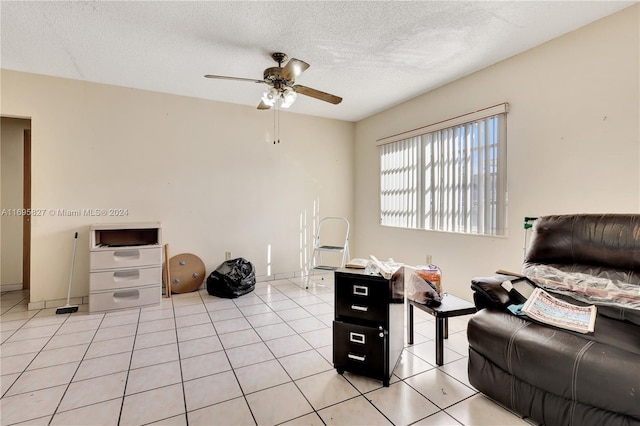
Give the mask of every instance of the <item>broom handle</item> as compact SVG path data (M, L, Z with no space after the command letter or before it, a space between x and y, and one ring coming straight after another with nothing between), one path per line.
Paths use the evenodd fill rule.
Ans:
M70 276L68 288L67 303L65 304L69 305L70 300L71 288L73 276L75 260L77 242L78 234L77 232L75 233L73 250L71 264Z

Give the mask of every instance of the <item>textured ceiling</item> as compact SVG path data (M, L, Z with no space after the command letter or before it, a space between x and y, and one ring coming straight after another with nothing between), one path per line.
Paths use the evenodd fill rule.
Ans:
M545 42L631 5L636 2L594 1L499 1L364 1L247 1L201 2L166 1L122 2L0 1L1 24L1 68L256 106L266 86L245 82L204 79L204 73L261 79L264 69L275 65L269 55L277 50L312 64L295 82L343 97L345 101L336 106L301 95L289 111L350 121L356 121Z

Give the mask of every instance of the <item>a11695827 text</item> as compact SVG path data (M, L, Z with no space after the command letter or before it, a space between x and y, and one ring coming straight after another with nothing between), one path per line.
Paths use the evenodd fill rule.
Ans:
M0 216L8 216L25 217L23 216L38 217L46 216L65 217L120 217L129 216L129 211L125 208L84 208L76 209L54 208L46 208L42 209L34 208L29 209L19 208L5 208L0 211Z

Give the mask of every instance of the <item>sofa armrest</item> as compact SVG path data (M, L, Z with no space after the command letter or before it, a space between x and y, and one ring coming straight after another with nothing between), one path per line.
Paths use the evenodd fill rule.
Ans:
M501 285L504 281L515 279L519 277L508 275L493 275L495 276L483 277L476 277L471 280L471 288L473 292L474 303L478 309L488 308L495 308L505 310L507 306L513 303L511 299L508 291L504 289Z

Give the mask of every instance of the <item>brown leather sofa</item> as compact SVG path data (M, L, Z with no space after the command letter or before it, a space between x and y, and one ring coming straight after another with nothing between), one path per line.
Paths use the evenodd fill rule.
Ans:
M484 394L518 414L546 425L640 425L640 310L635 308L640 302L640 215L613 215L567 215L542 217L535 221L522 272L527 277L541 266L554 268L567 276L585 274L595 282L610 280L623 283L628 288L638 288L637 300L632 296L625 299L632 307L611 303L605 297L595 303L598 310L594 333L583 334L545 325L510 313L506 307L514 302L501 283L511 277L503 275L475 278L472 282L475 303L479 310L468 323L469 357L468 371L470 383ZM576 304L586 304L582 294L554 294Z

